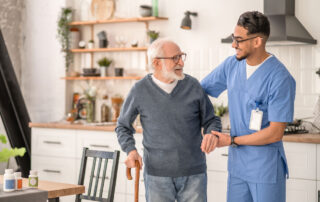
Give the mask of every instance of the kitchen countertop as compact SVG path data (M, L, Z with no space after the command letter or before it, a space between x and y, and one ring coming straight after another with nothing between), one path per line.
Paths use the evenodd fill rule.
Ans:
M57 122L45 123L34 123L30 122L28 127L46 128L67 129L88 130L107 131L114 132L116 125L105 125L99 126L83 124L74 124ZM307 143L311 143L320 144L320 134L313 134L307 133L309 134L289 134L284 136L283 139L284 142L294 142ZM140 127L135 129L137 133L142 133L142 128Z
M112 125L99 125L99 126L88 124L75 124L60 122L41 123L36 123L30 122L29 125L30 128L34 127L41 128L47 128L66 129L84 130L88 130L105 131L113 132L115 131L116 123L115 123ZM140 127L135 127L137 133L142 133L142 128Z

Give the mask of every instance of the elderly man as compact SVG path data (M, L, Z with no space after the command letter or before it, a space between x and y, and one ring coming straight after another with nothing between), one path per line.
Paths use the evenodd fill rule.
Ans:
M142 160L135 146L135 141L133 135L135 131L132 124L138 114L140 114L140 118L143 129L143 138L145 171L144 176L146 191L146 200L149 202L173 202L176 200L179 202L203 202L207 201L207 182L205 153L213 151L218 141L217 137L211 134L211 131L221 131L221 125L220 119L214 115L214 110L210 101L197 80L189 75L183 74L183 68L186 54L181 51L178 45L171 41L163 39L159 39L152 44L148 50L148 55L154 69L154 73L146 76L140 81L135 84L124 103L116 128L117 137L123 151L128 154L125 164L130 168L135 167L135 161L138 160L142 166ZM204 136L200 133L203 127Z

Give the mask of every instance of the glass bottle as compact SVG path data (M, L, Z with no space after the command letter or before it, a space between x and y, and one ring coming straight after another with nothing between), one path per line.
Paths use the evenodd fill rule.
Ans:
M108 96L104 96L103 99L104 101L101 106L101 122L108 122L109 120L110 109L108 105L107 106L107 102Z
M90 99L88 99L86 105L86 119L88 123L90 123L94 122L95 114L95 101Z

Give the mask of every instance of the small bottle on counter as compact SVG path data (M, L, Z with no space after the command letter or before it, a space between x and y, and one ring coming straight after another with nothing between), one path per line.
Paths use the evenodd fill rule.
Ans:
M18 190L22 190L22 181L21 172L16 172L14 173L15 179L15 189Z
M38 187L38 178L37 171L33 170L30 170L29 179L28 178L29 183L29 187L36 188Z
M3 191L6 192L11 192L15 190L15 178L13 173L13 169L5 169L5 173L3 179Z

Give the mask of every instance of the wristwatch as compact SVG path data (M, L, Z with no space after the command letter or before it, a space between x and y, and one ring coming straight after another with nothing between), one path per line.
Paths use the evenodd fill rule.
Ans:
M231 142L230 146L234 148L238 146L238 144L236 144L234 140L236 136L231 136Z

